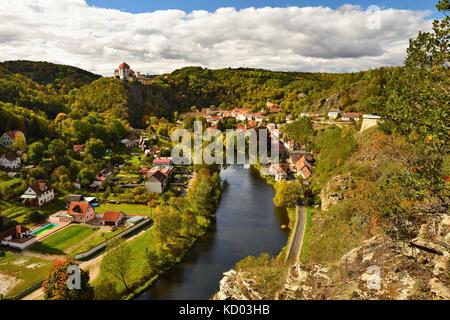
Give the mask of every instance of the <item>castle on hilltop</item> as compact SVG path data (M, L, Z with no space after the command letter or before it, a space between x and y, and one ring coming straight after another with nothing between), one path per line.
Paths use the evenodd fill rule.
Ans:
M121 63L118 68L114 72L114 77L121 80L136 80L142 83L144 83L145 78L140 72L136 72L132 70L130 66L125 62Z

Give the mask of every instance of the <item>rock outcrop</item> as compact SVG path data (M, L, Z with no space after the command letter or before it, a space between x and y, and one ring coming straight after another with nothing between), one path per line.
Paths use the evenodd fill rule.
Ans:
M321 204L321 209L326 211L332 206L336 204L340 201L345 199L347 191L351 190L354 186L354 182L351 174L347 174L343 175L338 175L330 179L330 180L322 190L320 194Z
M397 242L384 235L379 235L367 240L360 246L353 249L341 257L340 261L332 265L302 264L294 264L289 268L284 286L278 296L279 299L401 299L450 299L450 214L432 218L426 223L422 225L416 238L409 242ZM259 293L256 289L255 282L250 273L243 271L237 272L233 270L225 274L220 284L220 291L216 294L215 299L274 299Z

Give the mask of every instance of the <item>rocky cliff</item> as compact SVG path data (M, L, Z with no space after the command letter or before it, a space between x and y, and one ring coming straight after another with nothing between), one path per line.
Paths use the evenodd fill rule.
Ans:
M226 273L220 283L220 290L213 299L271 299L275 298L284 299L430 299L450 299L450 215L446 214L430 219L422 225L416 238L408 242L397 242L384 235L377 235L363 242L361 246L353 249L341 257L340 261L332 265L302 264L294 264L288 270L283 289L279 292L271 296L264 295L257 291L256 281L250 272L232 270Z

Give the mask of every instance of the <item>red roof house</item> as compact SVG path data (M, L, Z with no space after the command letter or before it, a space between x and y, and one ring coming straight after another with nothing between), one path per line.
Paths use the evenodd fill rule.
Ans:
M86 223L94 219L95 217L95 212L91 205L89 203L85 202L71 202L67 213L74 218L74 221L80 223Z
M122 212L114 212L108 211L110 212L106 212L103 214L102 221L103 225L117 226L122 222L125 217L125 214Z

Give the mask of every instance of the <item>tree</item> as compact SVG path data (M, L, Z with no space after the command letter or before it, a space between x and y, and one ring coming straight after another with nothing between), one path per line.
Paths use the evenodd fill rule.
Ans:
M305 191L303 186L301 182L297 181L280 181L275 185L275 189L276 193L273 199L275 205L279 207L292 207L296 206L299 201L305 202Z
M35 179L33 180L47 179L48 177L48 175L46 171L43 167L39 166L35 166L37 167L33 168L29 171L28 178L32 180Z
M68 270L69 266L78 266L77 264L69 260L56 260L53 264L42 286L44 293L45 299L50 300L92 300L94 296L94 291L89 282L90 277L88 272L81 270L80 277L80 289L69 289L68 282L69 277Z
M28 149L28 157L29 161L36 164L40 162L42 159L46 150L46 149L43 143L38 141L31 144Z
M91 169L87 168L83 168L78 174L78 178L80 179L80 183L83 185L88 185L92 183L96 177L96 175Z
M115 283L108 279L102 278L95 286L94 291L95 289L95 299L98 300L118 300L121 298L120 295L117 290Z
M94 138L90 138L86 143L86 147L85 148L86 152L90 154L95 158L99 159L103 157L104 156L106 152L106 148L102 140Z
M47 153L48 151L49 156L54 157L52 158L64 157L65 153L66 153L67 147L63 141L59 139L56 139L52 141L48 146Z
M441 0L436 7L445 14L445 19L433 21L433 32L419 32L417 38L411 39L405 62L405 68L399 77L393 77L387 86L391 93L387 101L387 106L383 115L388 122L392 124L395 129L406 135L413 134L413 138L420 139L436 149L448 152L449 138L448 133L450 129L448 118L450 111L450 72L449 68L450 54L450 18L447 14L450 9L450 0Z
M450 0L441 0L437 5L438 10L446 15L443 19L434 21L432 32L419 32L418 36L410 41L404 68L399 76L391 79L387 84L387 89L390 94L386 102L386 108L383 115L386 122L385 127L391 131L397 131L406 136L416 147L421 155L412 166L410 172L401 177L405 188L414 189L418 195L427 192L431 195L440 197L443 202L445 197L444 155L448 155L450 142L449 137L450 127L448 119L450 112L450 18L447 14L450 10Z
M156 210L156 214L154 220L154 226L155 234L159 241L163 246L168 244L175 240L179 233L181 225L181 220L180 213L173 206L167 205L160 205Z
M52 176L53 179L58 181L61 183L67 182L70 180L70 176L71 172L70 171L67 167L63 166L59 166L53 171Z
M125 240L121 239L112 239L108 244L107 253L103 261L102 266L104 266L104 270L116 279L123 284L126 290L130 290L128 279L131 268L133 261L132 256L130 250L126 247Z

